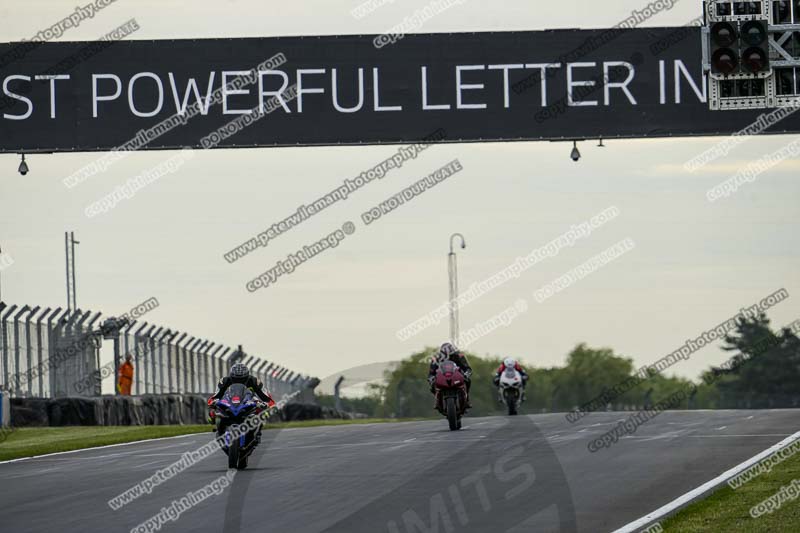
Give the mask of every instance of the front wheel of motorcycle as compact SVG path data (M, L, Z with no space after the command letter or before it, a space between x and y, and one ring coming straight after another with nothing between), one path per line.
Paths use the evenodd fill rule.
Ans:
M239 438L234 438L231 443L229 447L228 454L228 469L238 469L239 467L241 450L240 449Z
M450 430L453 431L459 429L458 420L456 401L455 397L447 397L446 400L446 412Z
M506 393L506 398L505 398L509 416L513 416L517 414L517 400L516 395L507 390Z

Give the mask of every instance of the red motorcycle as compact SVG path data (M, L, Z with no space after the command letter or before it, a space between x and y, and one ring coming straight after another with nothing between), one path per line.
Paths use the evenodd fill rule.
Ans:
M441 414L447 417L450 431L462 429L461 417L466 413L467 399L466 383L463 373L456 363L452 361L446 361L439 364L434 381L436 408Z

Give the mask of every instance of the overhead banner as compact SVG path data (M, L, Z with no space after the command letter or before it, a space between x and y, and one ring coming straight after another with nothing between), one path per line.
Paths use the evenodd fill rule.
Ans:
M701 66L701 39L698 27L675 28L416 34L397 39L388 36L341 36L141 41L118 41L111 43L0 43L0 152L77 151L407 143L425 139L446 142L628 138L732 134L759 120L762 111L710 111L706 102L707 90ZM767 133L800 132L800 116L790 115L768 125Z

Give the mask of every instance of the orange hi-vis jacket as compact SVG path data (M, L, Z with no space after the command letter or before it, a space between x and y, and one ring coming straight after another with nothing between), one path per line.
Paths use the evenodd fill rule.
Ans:
M119 376L117 388L119 393L122 395L130 395L132 385L134 369L133 364L126 360L120 367L119 372Z

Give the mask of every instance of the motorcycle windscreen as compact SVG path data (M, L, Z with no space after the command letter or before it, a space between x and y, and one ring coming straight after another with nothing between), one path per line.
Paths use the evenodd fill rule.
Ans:
M251 395L250 391L244 384L238 383L233 383L227 390L225 394L225 398L232 404L239 404L244 402L250 399Z
M455 362L451 361L445 361L439 365L439 370L444 373L450 373L458 371L458 367Z

